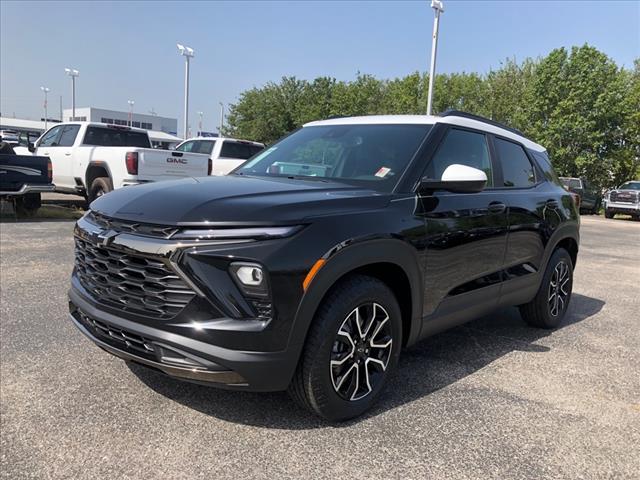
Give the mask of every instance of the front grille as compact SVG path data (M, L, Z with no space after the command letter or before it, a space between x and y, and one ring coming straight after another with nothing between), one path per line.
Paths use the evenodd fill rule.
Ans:
M150 360L156 360L156 348L150 340L128 331L89 317L83 312L77 309L76 317L95 337L116 348L124 350Z
M168 239L179 230L179 228L170 226L150 224L145 223L128 221L116 219L100 214L96 212L90 211L87 216L87 220L92 223L101 227L106 230L113 230L119 233L133 233L137 235Z
M637 197L635 193L627 192L615 192L615 191L610 194L610 201L614 202L623 203L637 203Z
M166 319L177 316L196 294L163 260L132 254L126 254L118 250L93 244L88 241L76 237L75 262L77 276L81 284L98 302L117 309L152 317Z

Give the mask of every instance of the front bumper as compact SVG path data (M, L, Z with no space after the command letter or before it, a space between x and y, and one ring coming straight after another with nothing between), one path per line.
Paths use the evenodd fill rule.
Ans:
M634 214L640 213L640 203L629 203L615 202L605 201L605 208L611 212L619 213L623 213Z
M80 331L102 349L122 359L135 362L158 370L172 377L182 380L230 389L258 391L277 391L286 389L290 380L292 363L295 367L295 358L286 351L272 352L243 351L225 348L116 316L98 308L89 300L85 298L76 282L73 282L69 295L70 319Z

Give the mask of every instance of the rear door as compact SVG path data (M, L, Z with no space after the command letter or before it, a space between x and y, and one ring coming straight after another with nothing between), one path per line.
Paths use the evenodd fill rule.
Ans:
M562 220L564 214L561 195L564 190L558 185L545 179L545 174L537 168L524 147L511 139L493 136L492 139L496 154L499 186L507 202L509 231L505 260L505 281L501 292L503 304L518 304L530 299L537 289L539 272L544 268L543 259L546 245L550 237Z
M426 317L423 332L427 333L443 321L448 324L461 322L492 309L497 303L506 246L507 230L507 218L504 192L495 188L496 172L491 158L489 140L484 132L448 126L448 131L427 167L425 175L431 178L440 179L445 169L451 164L460 164L483 170L489 180L483 192L462 194L441 191L421 198L426 225L426 268L423 312Z

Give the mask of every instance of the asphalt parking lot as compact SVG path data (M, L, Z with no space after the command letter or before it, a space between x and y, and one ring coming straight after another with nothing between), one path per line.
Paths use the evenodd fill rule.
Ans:
M72 267L72 221L0 222L1 319L0 324L0 477L5 478L216 478L439 478L638 478L640 467L640 222L583 217L581 245L570 312L561 329L549 333L525 326L515 309L507 309L427 340L404 353L393 383L378 406L366 417L341 425L326 424L297 408L285 393L263 394L224 391L178 382L141 367L130 366L93 346L67 319L66 291Z

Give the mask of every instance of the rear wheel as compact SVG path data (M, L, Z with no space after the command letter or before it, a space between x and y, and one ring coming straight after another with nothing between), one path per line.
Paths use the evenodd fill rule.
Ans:
M19 197L15 198L15 205L16 213L20 216L27 217L34 216L37 212L41 205L41 193L30 193Z
M550 259L538 292L532 301L520 306L520 312L523 319L532 326L549 329L558 327L565 315L571 298L573 275L573 262L568 252L562 248L558 248L553 254Z
M87 200L89 204L101 196L113 190L112 180L108 177L98 177L93 180L91 184L87 196Z
M319 308L309 332L299 365L288 391L295 401L308 410L328 420L341 421L361 415L375 403L397 363L402 342L402 327L400 309L393 293L383 282L368 276L354 275L336 284Z

